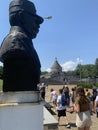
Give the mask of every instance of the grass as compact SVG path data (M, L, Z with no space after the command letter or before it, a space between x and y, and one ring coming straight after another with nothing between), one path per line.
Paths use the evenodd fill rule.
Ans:
M0 91L2 91L2 88L3 80L0 79Z

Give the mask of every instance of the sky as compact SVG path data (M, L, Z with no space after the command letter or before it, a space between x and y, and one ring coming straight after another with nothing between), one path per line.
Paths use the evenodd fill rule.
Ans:
M48 20L49 19L44 19L44 23L40 25L40 30L37 36L33 41L34 46L39 56L41 64L41 70L44 71L49 70L49 69L53 64L56 57L63 70L64 71L73 70L76 68L77 64L83 64L81 65L90 64L95 64L96 57L97 59L98 57L98 6L98 0L29 0L34 3L37 11L37 14L43 17L44 18L48 16L52 16L52 18ZM8 34L10 29L9 20L9 15L8 17L9 11L9 4L12 0L4 0L0 2L0 44L1 44L4 37Z

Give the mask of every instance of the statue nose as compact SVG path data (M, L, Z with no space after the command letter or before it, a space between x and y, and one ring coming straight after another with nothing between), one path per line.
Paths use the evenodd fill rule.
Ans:
M37 21L40 25L41 24L45 21L44 20L41 16L37 15Z

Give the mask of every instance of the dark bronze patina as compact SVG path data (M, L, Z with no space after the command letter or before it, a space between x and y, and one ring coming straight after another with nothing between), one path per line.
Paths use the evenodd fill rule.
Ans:
M9 34L5 37L1 45L0 52L0 61L4 62L3 63L4 68L3 73L3 90L4 92L13 91L36 91L37 89L37 85L40 81L40 69L41 67L39 58L35 49L32 42L32 39L34 39L39 31L40 24L43 22L43 18L37 15L35 5L31 2L27 0L14 0L10 3L9 10L9 19L11 27Z

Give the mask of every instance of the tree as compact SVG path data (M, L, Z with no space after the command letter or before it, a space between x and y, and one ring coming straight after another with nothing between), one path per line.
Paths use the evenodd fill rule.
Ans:
M0 66L0 79L4 78L3 77L3 68L4 67Z
M95 65L95 73L97 77L98 75L98 58L96 58Z
M48 73L47 71L43 71L45 72L41 72L41 75L44 75Z
M94 77L95 75L95 65L91 64L86 65L82 65L78 64L75 71L76 71L76 75L80 76L81 74L81 78L83 78Z

